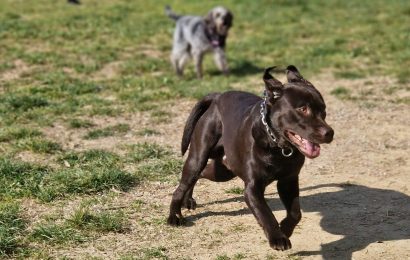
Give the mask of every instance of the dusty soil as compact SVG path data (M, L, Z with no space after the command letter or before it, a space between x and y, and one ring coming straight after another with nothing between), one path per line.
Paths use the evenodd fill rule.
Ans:
M291 239L293 249L283 252L277 252L269 248L268 242L253 216L247 208L242 196L225 192L230 188L243 186L241 181L237 179L226 183L214 183L201 179L195 189L194 196L199 204L196 211L183 211L188 221L187 227L173 228L164 224L171 195L177 184L150 183L139 186L129 192L121 194L116 198L117 205L129 205L137 200L145 202L140 209L131 212L131 230L123 234L111 233L93 241L68 250L63 249L52 253L57 256L84 258L95 256L111 259L129 254L140 255L143 249L164 247L164 253L171 259L213 259L223 255L233 258L241 255L248 259L410 259L410 188L408 155L410 151L410 120L409 105L388 103L389 97L381 97L376 106L367 106L359 101L342 101L329 94L336 86L364 88L363 81L335 80L325 73L310 80L322 92L328 107L328 123L335 128L335 138L332 144L322 146L321 156L313 160L307 160L300 175L302 219ZM108 139L104 142L85 141L69 132L72 147L87 148L103 145L109 147L131 142L154 141L171 146L175 151L179 150L180 139L185 119L195 101L186 100L170 106L175 116L170 123L154 125L162 135L146 137L134 135ZM266 199L279 220L286 215L276 192L276 188L273 184L267 188ZM127 121L136 131L153 123L143 113L117 120ZM382 84L377 82L372 85L377 94ZM100 121L101 124L115 123ZM261 83L256 88L263 88Z

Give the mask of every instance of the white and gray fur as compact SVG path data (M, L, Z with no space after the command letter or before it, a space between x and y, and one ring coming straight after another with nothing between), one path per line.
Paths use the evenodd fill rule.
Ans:
M198 78L202 78L202 61L205 53L210 52L214 52L214 60L218 68L225 74L229 72L225 53L224 49L229 30L232 25L233 17L232 13L226 7L218 6L209 11L205 17L198 16L178 15L172 12L171 8L168 5L165 10L166 14L172 19L176 21L176 25L173 37L173 45L171 57L171 62L178 76L183 76L184 67L189 59L193 58L195 65L196 73Z

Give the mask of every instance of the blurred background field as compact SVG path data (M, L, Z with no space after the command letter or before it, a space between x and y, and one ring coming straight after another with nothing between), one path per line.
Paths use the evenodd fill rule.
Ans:
M306 78L325 78L326 93L344 104L353 104L366 108L387 109L391 106L400 106L400 112L410 104L410 1L378 0L346 1L342 0L310 1L283 0L267 1L203 1L83 0L81 5L72 5L63 0L0 0L0 257L34 258L61 257L65 254L57 252L81 247L109 234L131 235L131 231L148 225L159 230L169 228L164 225L166 206L134 198L128 203L118 203L121 197L136 193L146 185L165 185L171 189L178 179L182 161L178 153L181 127L194 101L209 92L239 89L260 94L263 88L260 79L264 66L295 64ZM227 41L227 53L231 74L227 78L217 71L210 56L206 57L203 80L196 80L192 64L188 64L184 79L177 79L169 61L174 22L165 16L163 9L167 3L178 13L204 15L215 5L224 5L234 13L234 22ZM118 251L114 257L128 259L169 259L167 248L147 246L130 254ZM142 209L160 214L146 220ZM247 255L235 254L231 259L243 259ZM230 259L222 254L215 259Z

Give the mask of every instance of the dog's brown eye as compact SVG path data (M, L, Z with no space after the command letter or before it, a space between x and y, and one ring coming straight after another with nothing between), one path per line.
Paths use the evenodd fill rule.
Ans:
M298 107L300 108L296 109L305 115L308 115L309 114L309 110L308 106L301 106L303 107Z

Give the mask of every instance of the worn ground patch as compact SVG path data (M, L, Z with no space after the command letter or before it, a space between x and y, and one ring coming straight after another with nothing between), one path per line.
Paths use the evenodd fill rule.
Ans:
M323 94L328 106L328 121L336 131L334 143L323 147L322 155L314 160L307 160L301 174L301 199L303 218L291 239L293 247L290 251L276 252L271 250L262 231L247 208L242 195L228 193L229 188L242 187L242 181L236 180L226 183L214 183L201 179L195 189L194 196L200 205L196 211L184 211L188 221L188 227L175 228L165 225L170 199L176 184L158 183L147 183L117 197L115 204L127 206L140 200L143 205L130 211L131 230L125 234L109 234L80 246L54 251L53 255L80 258L95 256L111 259L134 255L143 256L145 252L158 250L171 259L213 259L225 255L229 257L243 256L247 259L322 259L395 259L410 256L410 249L404 245L410 241L410 222L406 217L410 212L410 186L407 180L408 164L406 158L409 151L409 135L407 130L410 117L404 112L407 106L402 104L392 104L383 98L377 106L365 107L359 102L345 102L330 94L335 84L360 87L359 82L332 79L332 84L328 84L329 75L320 75L311 80ZM118 139L104 139L111 147L124 143L144 141L153 141L171 146L177 152L184 122L194 102L188 100L172 107L173 117L169 123L155 125L161 135L149 137L122 137ZM276 193L275 184L267 188L267 200L278 219L283 218L285 213ZM152 127L149 116L138 114L139 123L123 119L131 124L133 133L148 126ZM90 143L80 143L79 146L95 147Z

